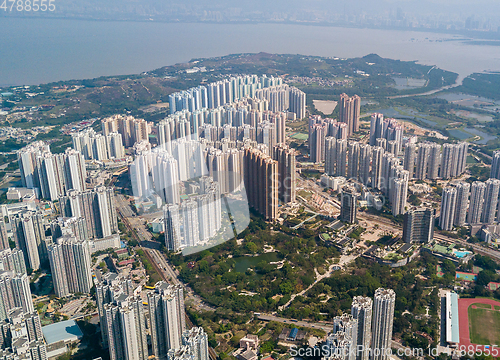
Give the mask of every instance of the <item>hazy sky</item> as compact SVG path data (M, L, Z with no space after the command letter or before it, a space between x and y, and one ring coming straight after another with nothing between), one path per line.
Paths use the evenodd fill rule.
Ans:
M412 12L423 14L428 13L450 13L466 15L471 14L494 16L492 15L500 13L500 0L254 0L250 1L246 0L220 0L216 1L198 0L186 0L182 3L187 3L206 6L208 8L223 6L260 10L263 8L270 8L276 11L287 11L306 8L319 9L326 9L332 11L343 12L344 7L354 9L361 11L389 11L394 10L400 7L403 11Z

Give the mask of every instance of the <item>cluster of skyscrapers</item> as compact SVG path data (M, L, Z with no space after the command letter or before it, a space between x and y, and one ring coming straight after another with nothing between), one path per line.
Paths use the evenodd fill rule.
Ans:
M149 135L151 131L150 125L143 119L139 119L132 116L118 115L115 115L101 120L102 129L102 133L105 138L114 137L116 132L122 136L122 144L126 147L132 147L137 142L144 141L149 141Z
M468 144L465 142L454 144L444 144L442 148L439 144L426 142L418 145L418 150L416 144L408 144L405 148L405 167L409 171L412 178L423 180L427 179L431 180L435 180L439 178L444 179L448 179L460 176L465 172L466 166L466 162L468 151Z
M386 148L390 152L398 154L401 149L403 142L404 127L396 120L391 118L384 118L383 114L375 113L371 115L370 127L369 144L373 146L377 145ZM385 141L381 140L385 138Z
M333 331L328 336L326 340L326 346L327 352L323 358L327 360L337 359L348 360L384 360L388 359L392 346L391 347L395 301L395 292L390 289L380 288L376 290L373 301L370 297L358 296L354 297L351 307L351 314L344 314L333 319Z
M22 250L16 249L12 249L6 248L0 252L0 358L5 359L36 359L47 360L47 354L46 345L43 337L40 319L38 314L34 308L30 286L30 279L27 274L25 261Z
M253 98L265 100L269 103L269 110L276 112L288 110L296 114L299 119L305 117L306 107L306 102L305 93L297 89L284 84L281 78L277 78L264 76L260 77L253 75L251 76L240 76L222 80L205 86L201 86L169 95L170 113L174 114L179 111L186 110L193 112L204 109L214 109L229 104L234 103L245 98Z
M82 191L86 189L85 178L86 180L86 171L84 158L80 152L73 149L67 149L63 154L52 154L49 146L42 141L38 141L30 144L18 152L18 160L21 176L22 185L30 189L35 189L39 196L53 201L65 194L70 190L77 190Z
M347 124L348 134L350 136L359 131L360 109L361 104L361 100L359 96L355 95L352 97L350 97L345 93L340 95L339 106L339 120L342 122Z
M81 151L85 152L87 158L101 160L114 156L123 156L122 136L115 132L104 136L95 134L93 130L89 129L73 136L73 143L76 149L67 149L63 154L52 154L48 145L42 142L36 142L19 151L18 159L23 183L26 187L38 189L42 197L58 202L57 208L60 212L60 217L47 221L41 210L21 209L9 215L10 225L17 250L8 252L4 250L0 255L0 259L5 270L25 273L27 268L38 270L43 262L48 262L50 266L56 295L62 297L74 293L89 293L91 288L91 263L90 256L92 252L120 246L113 189L102 186L87 190L85 161ZM3 249L9 246L4 240L6 236L5 222L1 221L0 226Z
M305 94L299 90L282 84L280 79L259 78L254 76L233 78L170 95L171 114L157 125L158 145L154 150L145 140L134 143L135 159L130 168L133 194L139 201L157 197L167 205L164 211L165 229L167 248L174 250L203 243L220 228L220 196L236 193L248 186L246 193L249 205L254 207L270 220L278 218L278 201L287 203L295 201L295 152L285 145L285 122L291 115L305 117ZM207 177L213 178L213 186L205 193L195 179ZM268 186L263 187L253 181L265 182ZM181 199L182 194L189 195L187 199Z
M285 111L269 111L269 103L266 99L244 98L237 102L225 104L224 106L213 109L203 109L192 112L183 110L172 115L159 122L157 128L159 145L164 146L168 149L173 140L188 138L194 140L204 139L213 143L226 139L230 141L243 141L247 139L268 145L269 149L285 140L285 122L289 117Z
M472 225L481 224L492 224L500 221L500 204L499 200L500 184L500 180L495 178L491 178L484 182L477 181L472 183L459 182L444 188L442 196L439 226L444 230L450 230L455 226L463 226L466 224Z
M70 236L65 236L58 238L56 243L48 244L47 249L48 257L50 265L55 294L59 297L63 297L75 293L89 293L92 287L91 260L89 242L86 240L78 240L74 237Z
M468 149L468 144L464 142L453 144L422 143L417 146L413 138L403 140L403 126L394 119L384 118L382 114L374 113L371 118L369 144L351 140L347 140L346 134L335 120L329 119L322 119L317 116L311 117L309 121L309 144L311 161L318 163L324 161L326 175L334 177L346 177L365 187L370 187L383 193L390 204L393 215L405 214L408 189L408 181L412 179L448 179L460 176L465 172ZM344 214L352 213L349 209ZM346 215L345 219L353 218Z
M16 241L17 248L11 250L8 243L0 242L0 359L47 359L47 351L41 329L41 323L37 312L35 311L30 288L30 279L27 273L27 264L31 266L30 260L35 266L39 265L37 242L37 225L40 218L31 219L37 213L25 211L19 211L20 217L11 217L11 223L14 237ZM6 225L2 218L0 222L0 232L2 238L7 236ZM24 246L28 244L34 247L21 250L21 241ZM30 257L25 257L26 251L32 250ZM27 243L23 241L26 230ZM17 237L22 232L23 240Z
M85 160L97 160L99 161L111 159L122 159L125 155L125 150L124 148L121 134L117 132L111 132L106 135L96 133L91 127L82 131L78 132L72 134L72 138L73 148L83 154Z
M329 176L348 178L363 186L371 188L382 192L387 198L391 206L393 215L404 214L405 211L409 177L409 172L401 165L400 160L395 154L386 151L380 146L372 146L355 141L350 141L328 137L325 142L326 143L325 150L326 154L325 163L325 174Z
M2 313L2 320L0 320L0 359L28 359L47 360L47 348L44 340L40 318L36 311L27 311L21 307L14 307L4 316Z
M342 122L338 122L334 119L324 118L317 115L309 117L309 141L310 161L316 163L321 163L331 154L327 154L327 141L341 140L345 140L349 137L348 129L348 125Z
M91 190L81 191L70 191L66 196L62 196L59 200L60 212L63 217L72 217L84 219L86 227L87 239L102 239L118 233L118 228L116 210L114 200L114 189L109 187L102 185Z
M199 191L197 195L191 196L188 200L184 201L180 204L168 204L164 206L165 236L165 241L167 249L175 252L186 247L194 247L200 245L207 244L210 239L214 237L222 226L222 201L218 184L210 177L201 177L199 183Z
M115 273L107 273L101 281L96 280L96 288L97 304L100 320L103 345L109 349L110 358L114 360L129 359L137 359L144 360L149 357L148 343L151 343L151 354L157 359L182 360L208 360L208 337L202 328L194 328L186 330L183 287L170 285L160 281L155 285L155 289L147 294L147 306L144 306L141 296L141 288L134 289L130 280L122 278Z

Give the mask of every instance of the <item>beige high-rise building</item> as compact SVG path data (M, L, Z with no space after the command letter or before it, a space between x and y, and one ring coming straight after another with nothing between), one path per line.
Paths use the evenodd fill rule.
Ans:
M336 153L336 149L337 139L333 137L326 137L325 140L325 174L329 175L330 176L334 176L336 173L336 162L337 158Z
M258 211L268 220L275 220L278 216L278 162L257 149L245 148L244 165L244 179L249 205Z
M361 101L360 97L357 95L350 97L345 93L340 95L339 108L339 120L344 123L348 124L348 135L350 136L359 130L360 109Z
M308 141L310 157L310 161L315 163L319 163L325 160L325 138L327 134L327 128L325 124L317 123L313 123L309 128L309 136Z
M32 313L35 312L31 292L29 278L27 274L16 274L10 271L0 271L0 319L6 319L10 310L17 307L22 308L24 312Z
M59 205L61 210L61 214L66 217L82 217L85 219L89 237L92 238L102 238L118 233L116 209L114 203L114 195L113 188L108 188L104 186L98 186L92 190L84 191L70 191L67 196L64 196L59 199Z
M68 148L63 154L52 154L49 147L44 142L40 141L31 144L20 150L18 156L18 161L20 169L22 182L23 186L32 189L36 189L38 196L55 201L58 197L64 195L69 189L85 190L85 186L86 172L84 158L81 152L74 149Z
M143 119L138 119L132 116L116 115L101 120L103 135L107 136L117 131L122 137L122 142L125 147L132 147L137 142L144 141L149 141L148 138L150 131L150 125Z
M405 146L404 153L404 169L408 171L409 173L409 178L412 179L414 178L415 170L414 172L415 167L416 153L416 144L410 143Z
M441 147L439 144L431 143L423 143L419 145L417 162L416 163L416 173L415 177L422 180L424 179L428 179L435 180L438 176L439 165L441 164Z
M40 265L40 258L46 258L45 239L45 230L43 222L43 216L40 212L25 211L20 213L14 218L11 219L13 235L17 248L22 250L25 258L25 265L35 271L39 269Z

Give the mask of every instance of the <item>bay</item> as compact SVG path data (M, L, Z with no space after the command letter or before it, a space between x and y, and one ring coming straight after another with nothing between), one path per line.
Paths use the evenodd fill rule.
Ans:
M223 56L228 54L260 52L325 56L345 58L363 56L374 52L383 57L404 60L415 60L422 64L433 65L460 74L460 79L474 72L500 71L500 47L483 44L476 45L455 35L405 31L346 28L289 24L229 24L134 22L17 18L4 17L0 21L0 86L15 85L30 85L65 80L91 78L100 76L132 74L150 70L164 66L188 61L194 58Z

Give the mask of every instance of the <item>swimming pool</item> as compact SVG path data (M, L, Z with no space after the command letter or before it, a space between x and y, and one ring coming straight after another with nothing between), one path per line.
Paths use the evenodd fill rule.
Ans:
M459 258L463 258L467 256L472 253L469 251L459 251L455 250L453 251L455 255Z

